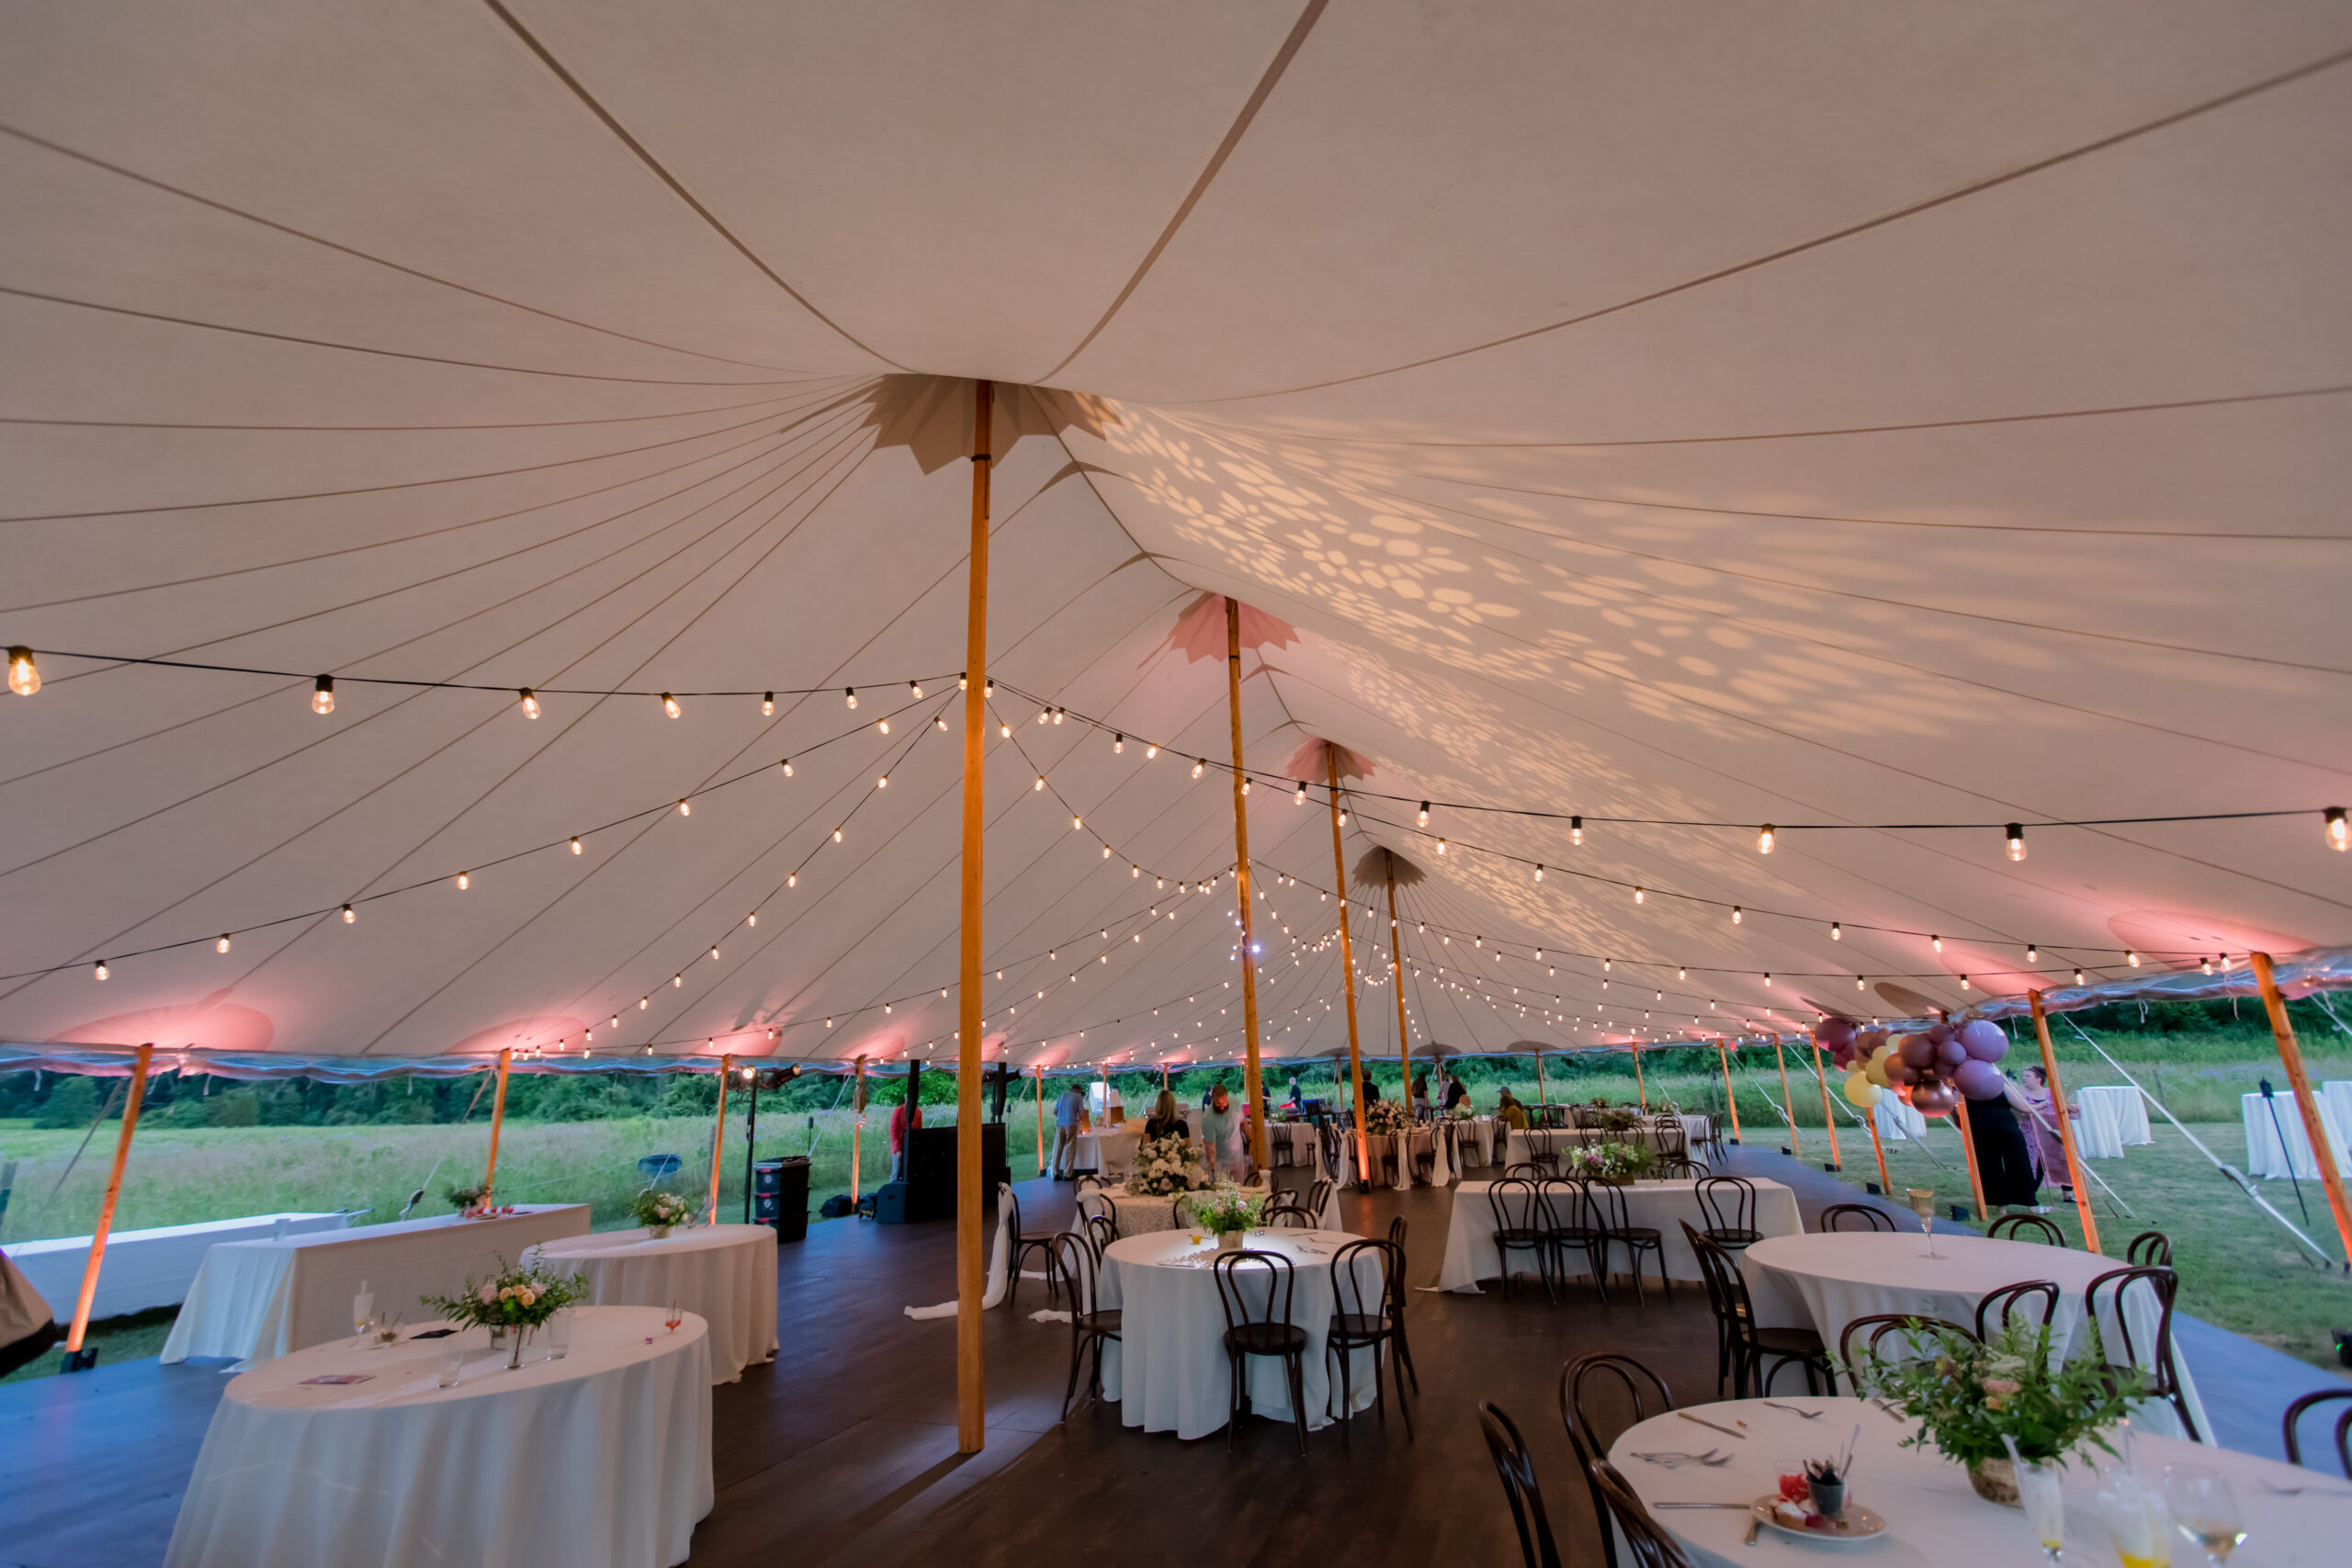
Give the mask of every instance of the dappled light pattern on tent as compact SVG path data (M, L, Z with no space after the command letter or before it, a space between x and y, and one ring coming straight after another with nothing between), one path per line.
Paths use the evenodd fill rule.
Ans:
M35 650L40 691L0 703L0 1066L128 1045L373 1065L524 1049L551 1066L954 1057L962 701L987 702L987 1055L1023 1066L1227 1060L1242 1051L1223 600L1238 601L1266 1054L1327 1057L1345 1046L1328 810L1301 744L1341 747L1347 860L1392 850L1414 1040L1471 1052L1802 1032L1823 1009L1883 1017L2242 984L2247 951L2286 955L2352 937L2352 855L2330 852L2321 812L2352 796L2346 639L2352 272L2352 15L2328 6L1984 6L1874 10L1155 6L1030 15L866 6L330 7L233 0L196 10L43 7L13 19L0 62L0 318L12 371L0 408L0 641ZM962 693L973 377L996 380L989 693ZM1351 885L1365 1050L1395 1054L1385 876Z

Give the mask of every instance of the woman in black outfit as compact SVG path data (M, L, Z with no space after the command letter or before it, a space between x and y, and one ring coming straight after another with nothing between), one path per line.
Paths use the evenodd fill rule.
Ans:
M2013 1085L2005 1084L2005 1093L1987 1100L1970 1099L1965 1108L1987 1209L2009 1207L2039 1211L2038 1181L2030 1152L2012 1102L2020 1093Z
M1157 1139L1172 1134L1189 1140L1191 1136L1188 1123L1179 1116L1177 1102L1171 1091L1162 1090L1156 1102L1153 1112L1146 1121L1144 1134L1146 1139Z

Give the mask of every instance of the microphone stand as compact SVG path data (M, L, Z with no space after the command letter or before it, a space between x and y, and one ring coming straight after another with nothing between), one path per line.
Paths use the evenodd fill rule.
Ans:
M2286 1140L2275 1101L2275 1094L2271 1082L2266 1077L2259 1080L2259 1089L2269 1112L2278 1142L2282 1158L2306 1226L2310 1226L2311 1221L2294 1167L2290 1147Z

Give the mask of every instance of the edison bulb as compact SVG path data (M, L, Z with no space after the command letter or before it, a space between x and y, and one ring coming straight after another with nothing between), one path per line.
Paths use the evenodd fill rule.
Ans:
M311 705L314 713L323 716L333 713L335 704L333 677L322 674L316 678Z
M42 683L32 649L23 646L11 646L7 650L9 689L17 695L28 696L38 693Z

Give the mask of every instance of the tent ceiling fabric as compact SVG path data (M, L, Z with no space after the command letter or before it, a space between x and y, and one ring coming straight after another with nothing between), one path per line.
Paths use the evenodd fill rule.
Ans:
M967 492L967 377L1003 381L992 573L988 890L989 1039L1023 1065L1238 1053L1232 890L1176 891L1231 868L1226 751L1222 656L1193 662L1180 624L1204 593L1233 596L1294 637L1252 634L1241 691L1250 761L1272 773L1317 739L1361 759L1346 853L1392 847L1425 874L1399 894L1415 1027L1463 1051L1785 1025L1819 1001L1871 1009L1853 975L1956 1009L2032 984L2109 983L2262 946L2285 953L2352 936L2352 857L2325 852L2317 810L2352 796L2345 601L2352 396L2352 16L2329 4L1894 6L1820 14L1747 6L669 6L449 0L379 10L233 0L190 10L96 4L19 10L0 50L1 637L42 650L40 697L0 703L0 1039L395 1058L526 1044L829 1062L947 1047L954 1026L957 746ZM1269 1054L1343 1049L1327 816L1254 790ZM544 689L779 692L772 717L751 697L560 696L367 686L363 675ZM334 713L310 712L310 680L88 662L74 651L338 674ZM2031 854L2010 862L1997 830L1820 832L1813 824L2022 820ZM2037 820L2290 809L2278 819L2036 830ZM1589 826L1441 809L1419 829L1419 798L1586 813ZM1359 924L1359 967L1385 985L1385 910ZM1364 1047L1394 1054L1394 998L1370 988ZM1713 829L1600 824L1611 816L1747 824Z

